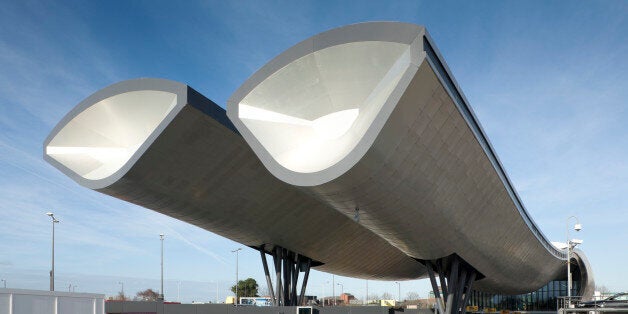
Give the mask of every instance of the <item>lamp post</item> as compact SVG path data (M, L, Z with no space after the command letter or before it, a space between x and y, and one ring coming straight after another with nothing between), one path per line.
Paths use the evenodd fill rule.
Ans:
M568 303L567 305L569 309L571 306L571 299L572 279L571 270L570 268L571 252L574 247L583 242L580 240L571 240L569 232L569 220L573 218L576 220L576 224L574 226L574 230L577 232L581 230L583 226L579 222L578 218L575 216L569 216L566 221L567 245L567 277L568 285L567 289Z
M177 302L180 302L180 291L181 281L178 281L177 286Z
M238 285L239 281L238 276L238 266L239 260L238 262L239 251L243 250L241 249L243 248L239 248L230 252L235 253L236 253L236 286L235 284L236 289L235 296L236 296L235 305L236 307L238 304Z
M124 307L125 307L125 303L126 299L124 291L124 284L123 282L119 282L117 283L121 285L122 298L121 302L122 306L122 313L124 313L125 312Z
M2 281L4 285L4 288L8 287L6 285L6 279L0 279L0 281Z
M400 282L395 282L395 283L398 287L398 302L401 302L400 291Z
M326 281L326 282L322 284L322 305L324 308L325 304L325 296L324 298L325 290L325 285L330 283L328 282L330 281Z
M332 274L332 289L333 301L333 305L336 306L337 304L335 296L335 275Z
M52 254L51 261L50 282L50 291L54 291L54 250L55 244L54 246L55 236L55 223L59 223L59 220L57 220L52 212L49 212L45 214L50 217L51 217L52 223Z
M366 287L365 300L364 305L368 305L368 280L366 280Z
M164 291L163 280L163 276L164 262L163 264L164 258L164 239L165 235L164 234L160 234L161 248L161 286L159 298L160 300L164 300Z
M122 301L125 301L123 300L127 297L125 297L124 288L124 284L123 282L119 282L117 283L121 285Z
M341 286L341 293L340 297L342 298L342 296L344 293L344 287L342 283L337 283L337 285Z

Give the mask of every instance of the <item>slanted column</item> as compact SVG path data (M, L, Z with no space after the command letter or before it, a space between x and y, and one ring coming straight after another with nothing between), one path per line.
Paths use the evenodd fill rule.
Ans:
M264 250L264 246L263 244L260 248L259 252L260 252L264 270L265 275L267 284L267 288L269 292L273 305L278 306L277 301L275 298L274 290L272 285L272 281L270 275L267 262L266 255Z
M478 271L455 254L440 259L420 261L426 266L436 300L436 312L442 314L451 314L466 313L466 306L470 298L473 282L481 275ZM438 276L441 285L442 297L439 291L436 276Z
M265 275L270 296L275 306L297 306L303 303L311 266L317 266L321 264L307 257L276 245L270 252L273 257L273 262L275 270L275 288L273 291L273 283L269 271L266 257L265 244L258 248L260 252ZM299 272L305 272L300 289L298 288Z

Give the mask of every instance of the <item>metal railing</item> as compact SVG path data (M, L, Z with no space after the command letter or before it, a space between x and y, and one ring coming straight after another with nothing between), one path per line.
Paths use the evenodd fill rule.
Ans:
M572 297L566 296L560 296L556 298L557 305L556 308L559 309L569 309L576 308L578 304L582 301L582 296L570 296Z
M557 298L557 313L561 314L574 313L589 313L593 314L602 313L628 313L628 308L616 308L599 306L597 302L599 301L601 306L601 300L593 300L593 304L584 308L579 306L582 301L582 296L563 296Z

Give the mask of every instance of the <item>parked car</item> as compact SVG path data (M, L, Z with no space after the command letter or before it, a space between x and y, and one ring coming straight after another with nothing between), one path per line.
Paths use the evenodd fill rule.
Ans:
M592 301L582 302L578 304L578 307L589 308L599 307L610 308L628 308L628 291L623 293L619 293L602 300L598 300Z

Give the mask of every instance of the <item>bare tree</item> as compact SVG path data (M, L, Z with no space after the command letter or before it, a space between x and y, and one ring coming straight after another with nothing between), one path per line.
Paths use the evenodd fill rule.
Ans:
M406 300L418 300L419 298L419 294L416 292L412 292L412 291L407 293Z
M393 298L391 294L387 292L384 292L381 297L382 300L391 300Z
M611 291L606 286L602 285L597 286L597 284L595 290L600 292L600 295L603 297L605 297L611 294Z
M122 291L119 291L117 295L114 298L113 296L113 300L124 301L128 300L130 299L126 296L124 294Z
M136 296L133 300L144 301L154 301L158 300L159 296L159 294L150 288L145 290L137 292Z

